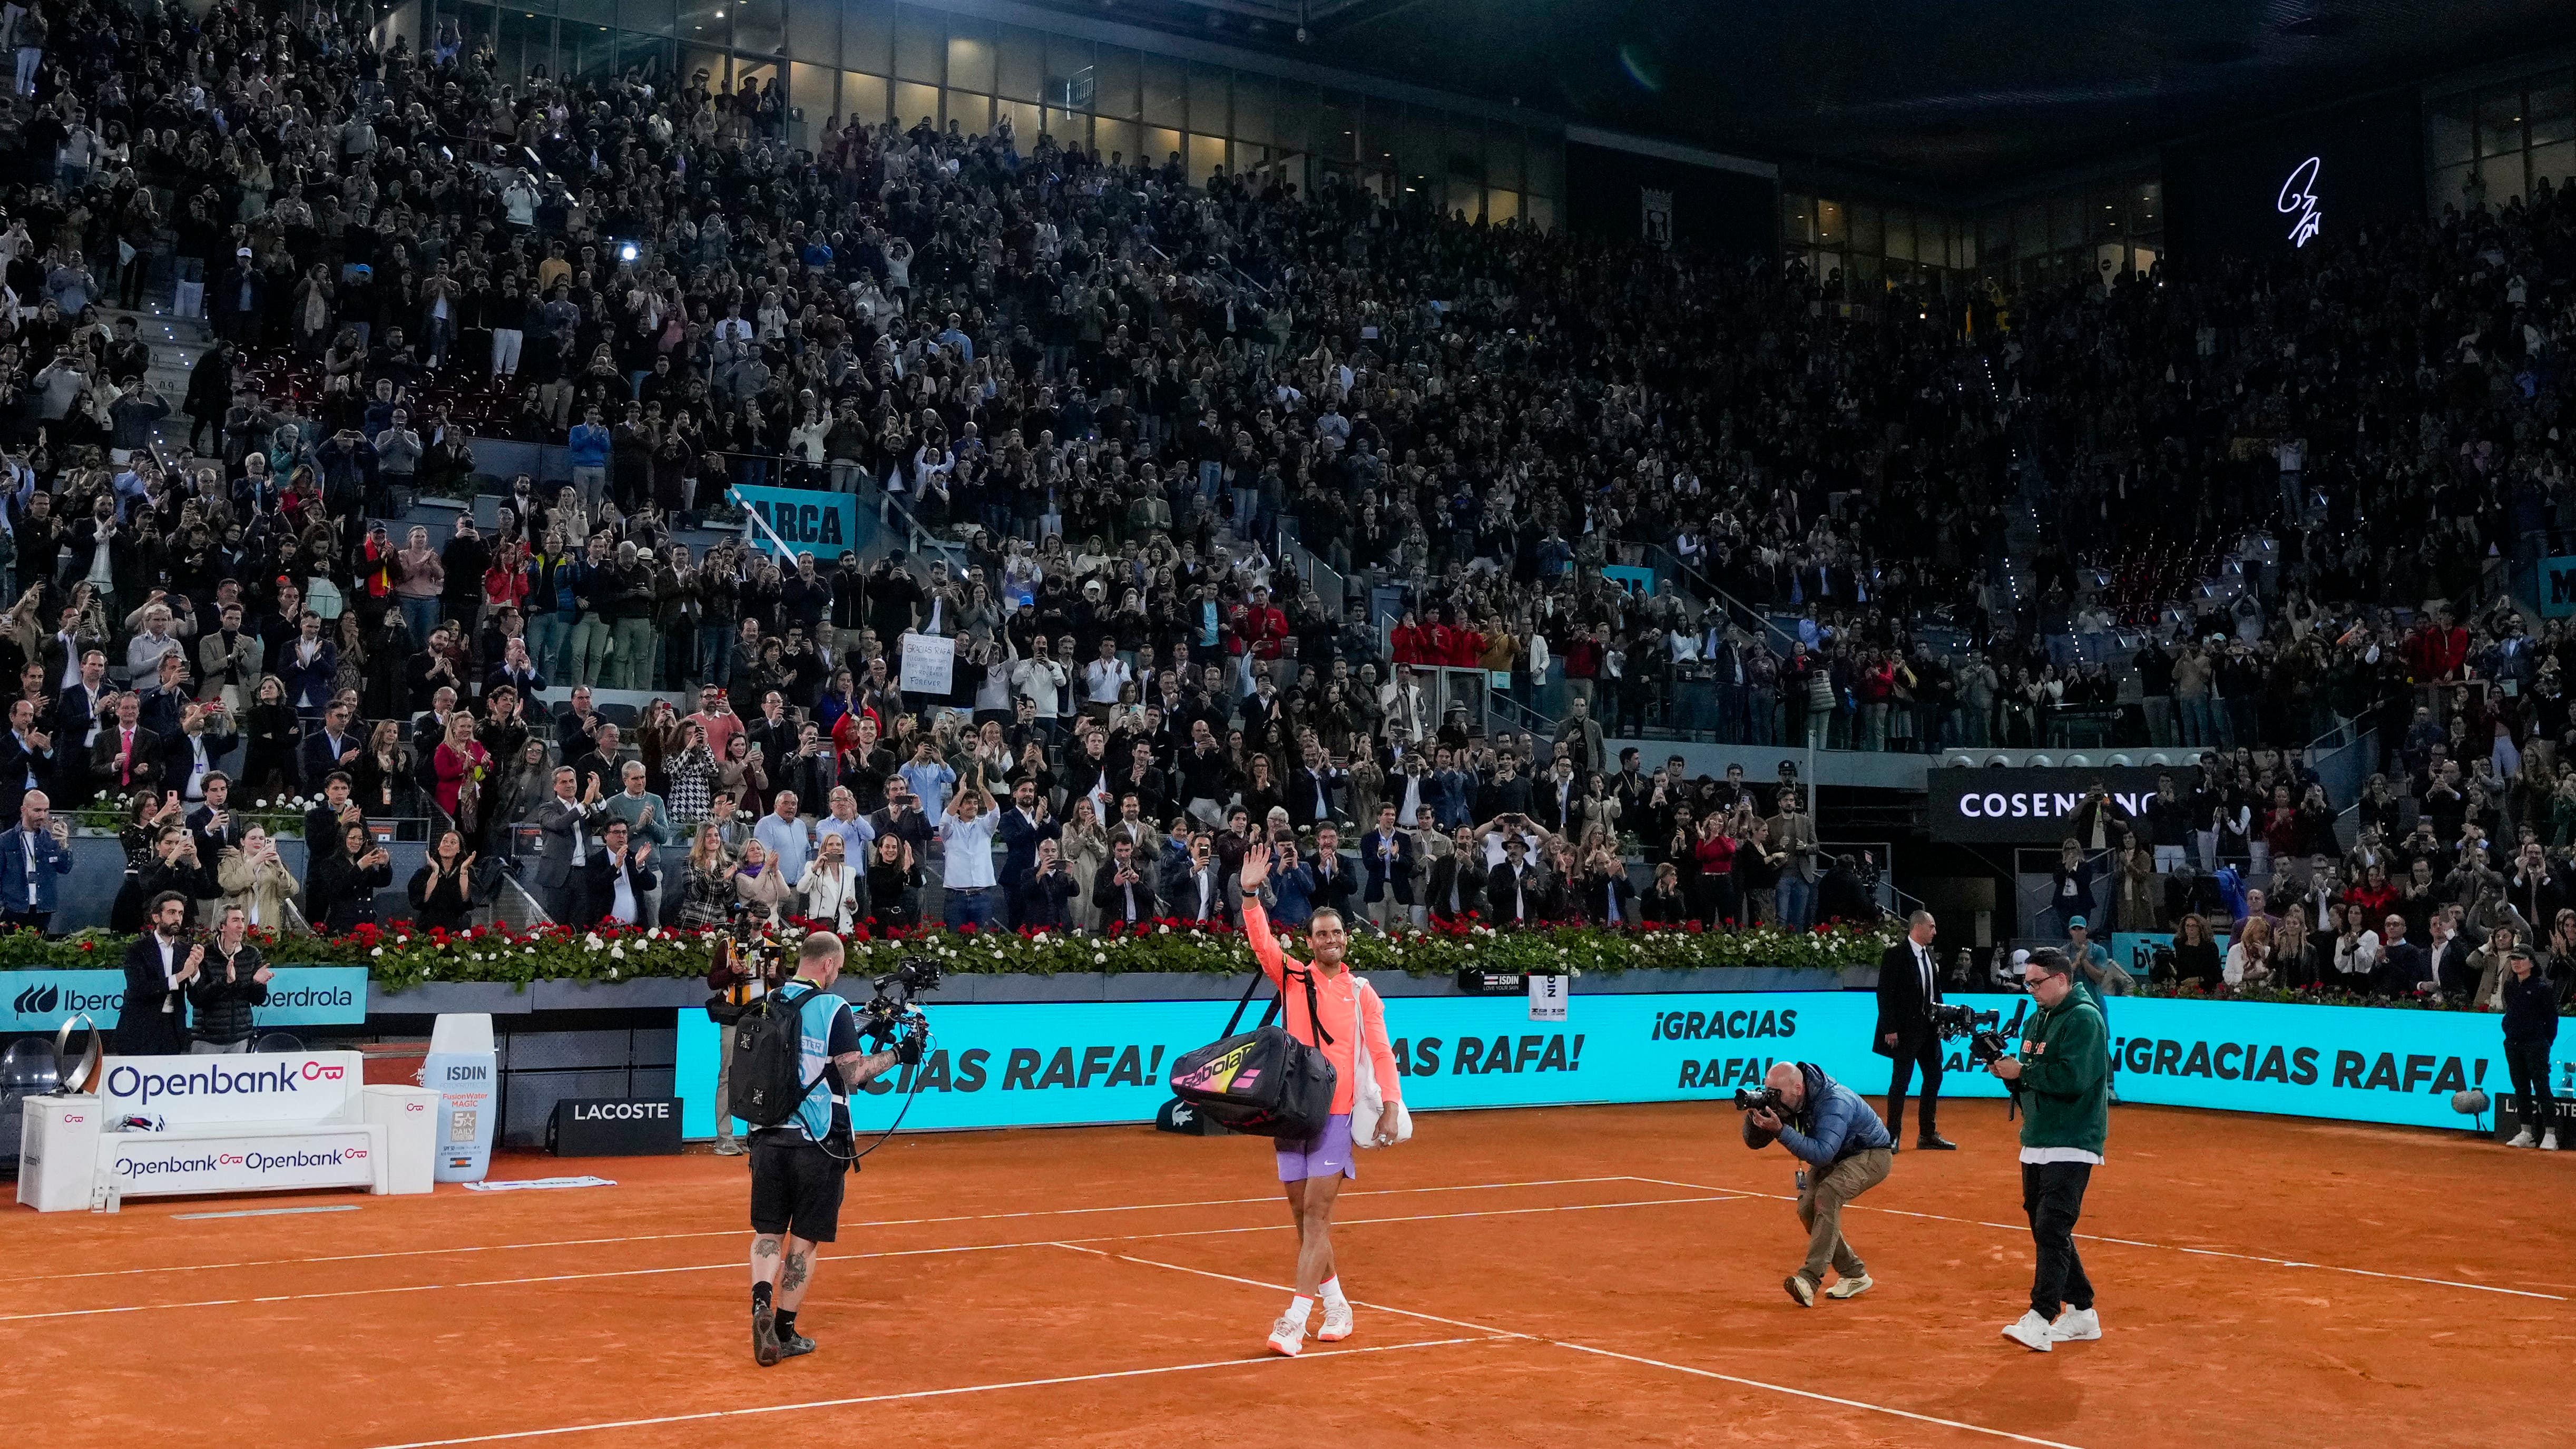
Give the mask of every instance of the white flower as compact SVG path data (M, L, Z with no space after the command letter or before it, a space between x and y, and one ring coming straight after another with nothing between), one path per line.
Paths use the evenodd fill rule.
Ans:
M626 953L622 945L614 945L609 948L609 954L613 959L624 960ZM611 968L611 975L615 975L615 968Z
M1042 929L1031 938L1031 945L1043 945L1048 943L1048 935Z
M612 980L618 979L620 973L618 968L612 967L606 971L606 978Z
M370 953L372 957L381 957L385 954L383 947L379 946L372 949Z
M1166 924L1156 926L1156 934L1161 935L1168 935L1170 932L1170 927Z
M407 934L398 934L395 939L397 945L407 944L410 938Z
M1108 958L1105 952L1095 952L1095 964L1107 964Z

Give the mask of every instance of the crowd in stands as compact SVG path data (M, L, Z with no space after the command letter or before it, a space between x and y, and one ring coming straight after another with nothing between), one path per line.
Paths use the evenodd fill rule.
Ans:
M365 921L390 870L365 821L430 816L442 827L410 893L420 920L465 921L511 870L557 918L714 922L737 906L843 920L1056 926L1224 914L1231 864L1255 833L1292 834L1303 864L1273 873L1283 921L1330 901L1396 919L1809 921L1868 912L1858 877L1821 853L1798 792L1646 769L1604 743L1651 725L1837 749L2044 744L2053 710L2134 702L2146 742L2221 750L2213 864L2303 767L2293 748L2343 714L2429 731L2498 809L2566 731L2557 623L2533 638L2501 596L2499 566L2568 507L2558 424L2574 206L2562 195L2310 249L2296 261L1942 300L1844 295L1763 265L1440 217L1339 181L1300 187L1015 136L827 117L794 149L774 94L638 72L574 80L500 73L487 41L383 39L364 6L36 4L2 11L22 83L0 111L0 443L11 588L0 655L19 688L0 760L0 866L66 849L45 814L103 800L127 820L130 922L165 888L340 928ZM2271 528L2281 558L2178 629L2115 613L2075 572L2176 527ZM940 546L863 562L685 542L739 484L851 491ZM418 495L472 490L478 437L561 445L569 482L509 481L495 527L385 528ZM129 309L164 287L215 331L174 405ZM2035 460L2045 478L2041 588L2008 600L1989 564ZM229 817L226 798L315 801L299 877ZM1540 728L1511 731L1426 686L1431 669L1487 680ZM904 687L905 634L955 642L947 690ZM1352 581L1344 608L1279 559L1283 534ZM0 910L43 918L50 878L0 869ZM2172 637L2117 659L2067 643L2126 628ZM590 686L662 696L622 726L591 706ZM1384 627L1361 601L1384 584L1404 601ZM1603 573L1625 563L1658 570L1650 591Z

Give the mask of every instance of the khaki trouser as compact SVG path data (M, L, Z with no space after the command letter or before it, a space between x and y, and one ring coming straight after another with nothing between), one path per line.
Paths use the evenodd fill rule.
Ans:
M1799 1192L1795 1206L1801 1223L1810 1229L1810 1243L1801 1275L1811 1283L1821 1283L1829 1262L1838 1277L1848 1280L1865 1274L1865 1267L1840 1230L1840 1214L1845 1205L1886 1178L1892 1166L1892 1151L1883 1148L1860 1151L1824 1170L1808 1169L1807 1184Z

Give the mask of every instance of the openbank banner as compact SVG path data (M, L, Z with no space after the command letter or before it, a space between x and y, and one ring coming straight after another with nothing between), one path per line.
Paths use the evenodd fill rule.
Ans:
M2131 815L2141 815L2156 792L2158 775L2171 772L2148 767L2075 768L1948 767L1926 771L1930 837L1939 841L2056 845L2072 833L2073 817L2093 784L2103 785L2108 796Z
M45 969L0 972L0 1032L55 1031L69 1015L87 1014L102 1027L115 1027L122 1008L125 980L122 969ZM254 1009L254 1024L261 1029L297 1026L355 1024L365 1021L370 979L364 967L276 967L266 1003Z
M289 1136L153 1138L148 1134L123 1134L109 1167L120 1192L131 1196L373 1185L376 1180L375 1133L358 1124L344 1131Z
M1869 992L1605 995L1576 991L1563 1023L1530 1023L1521 997L1398 998L1387 1002L1388 1028L1410 1106L1427 1109L1725 1099L1782 1059L1809 1061L1876 1100L1887 1086L1889 1063L1869 1050L1876 1003ZM2447 1098L2461 1086L2504 1092L2499 1017L2483 1014L2115 997L2108 1012L2122 1101L2422 1126L2462 1126ZM1216 1038L1229 1003L930 1004L934 1038L906 1129L1148 1122L1169 1094L1162 1072L1174 1058ZM676 1071L686 1137L713 1136L717 1031L699 1009L680 1010ZM858 1131L883 1130L913 1082L909 1070L871 1085L852 1106ZM1965 1040L1947 1044L1944 1097L2002 1098L2002 1083L1968 1065ZM2011 1018L2019 996L1954 996L1950 999Z
M249 1122L274 1123L319 1122L341 1118L363 1087L363 1054L351 1051L292 1054L251 1053L216 1056L109 1056L105 1063L102 1104L108 1131L130 1118L140 1117L171 1126Z

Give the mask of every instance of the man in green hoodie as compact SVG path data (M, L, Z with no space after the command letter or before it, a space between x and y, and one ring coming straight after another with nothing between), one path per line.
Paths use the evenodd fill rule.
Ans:
M2030 954L2025 971L2027 988L2041 1009L2024 1029L2018 1056L1998 1059L1990 1070L2019 1093L2023 1115L2020 1152L2025 1208L2038 1254L2028 1313L2002 1330L2004 1336L2036 1352L2051 1352L2056 1342L2094 1340L2102 1336L2091 1287L2072 1239L2092 1169L2104 1159L2110 1077L2107 1030L2099 1009L2079 984L2066 953L2045 947Z

